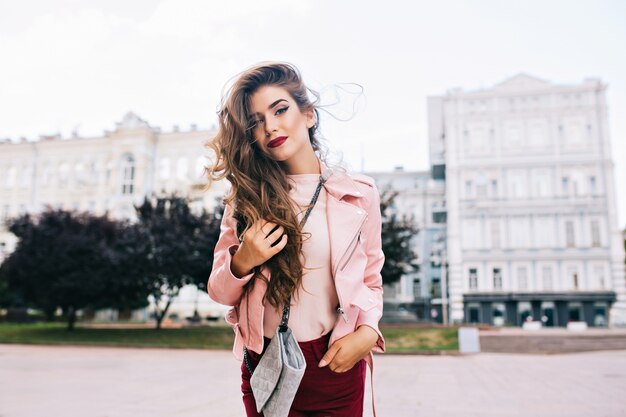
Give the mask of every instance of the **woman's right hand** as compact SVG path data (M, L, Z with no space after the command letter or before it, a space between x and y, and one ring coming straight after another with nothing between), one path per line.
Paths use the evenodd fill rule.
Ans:
M235 276L241 277L252 272L253 268L264 263L284 248L287 242L287 234L284 234L284 228L274 223L264 220L259 220L252 225L245 233L236 253L232 256L231 269Z

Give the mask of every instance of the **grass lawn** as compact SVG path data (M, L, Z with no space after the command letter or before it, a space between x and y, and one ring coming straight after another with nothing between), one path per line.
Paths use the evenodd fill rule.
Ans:
M72 332L67 332L65 323L47 323L25 324L0 323L0 343L44 344L59 345L84 345L174 348L219 349L232 349L234 333L230 327L205 327L165 328L158 330L151 328L95 328L81 327L80 322ZM382 331L385 337L387 353L407 353L453 351L458 351L457 328L443 328L383 327Z

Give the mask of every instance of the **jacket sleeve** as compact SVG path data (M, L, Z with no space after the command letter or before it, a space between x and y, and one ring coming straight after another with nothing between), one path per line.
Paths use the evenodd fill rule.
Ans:
M376 331L379 336L376 346L372 350L378 352L385 352L385 341L378 325L383 313L383 285L381 271L385 260L385 256L382 249L382 218L380 208L380 194L372 178L370 185L372 186L368 198L368 217L366 221L369 224L364 229L367 259L367 264L365 269L364 282L370 291L375 300L375 306L368 310L360 310L356 325L357 328L362 325L367 325Z
M211 299L221 304L232 306L237 304L243 292L243 286L253 277L254 271L240 278L236 277L232 272L231 267L232 258L238 248L240 243L236 233L236 221L232 215L232 209L230 205L226 204L221 222L219 238L214 250L214 257L212 270L208 279L207 291Z

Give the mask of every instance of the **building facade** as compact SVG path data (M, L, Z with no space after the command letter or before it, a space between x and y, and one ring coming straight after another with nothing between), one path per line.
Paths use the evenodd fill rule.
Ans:
M96 214L108 212L111 218L135 218L134 204L139 206L145 197L173 193L190 198L193 210L211 209L219 202L225 191L225 183L219 181L207 192L201 191L207 181L202 172L209 152L203 145L213 132L192 127L182 132L176 125L170 132L163 132L132 113L127 113L113 131L105 131L102 136L62 138L58 136L42 136L38 141L0 142L0 261L16 247L16 237L5 229L4 220L24 213L39 213L47 207L90 212ZM182 290L170 309L170 313L182 316L190 315L197 304L200 314L214 316L220 309L206 294L189 287ZM96 318L108 319L117 317L117 312L103 310L96 313ZM132 312L135 319L147 318L147 311Z
M441 270L440 258L442 245L445 245L445 234L446 222L441 210L445 200L445 182L441 179L434 179L429 171L406 171L401 167L397 167L393 172L366 172L366 174L374 178L381 193L385 193L387 189L399 192L391 208L399 217L406 216L411 217L418 231L411 241L420 269L402 277L399 282L385 286L385 310L393 310L396 304L415 314L417 320L440 321L442 317Z
M0 221L26 212L33 213L41 212L46 206L70 210L87 211L97 214L108 212L112 218L134 218L133 204L140 204L146 196L176 192L190 198L196 208L205 207L209 209L215 205L216 199L224 193L224 184L217 183L209 192L203 193L202 188L207 181L202 174L208 152L202 145L209 137L210 132L197 130L193 125L188 131L181 131L176 127L170 132L163 132L158 128L153 127L133 113L127 113L113 131L105 131L102 136L88 138L82 137L62 138L58 136L42 136L38 141L0 142ZM0 234L1 256L13 250L15 243L13 235L2 230Z
M448 285L451 321L519 325L530 319L542 321L545 326L564 326L570 321L585 321L590 326L626 325L626 294L624 266L624 244L617 220L614 175L607 117L606 85L593 78L576 85L556 85L522 73L489 89L477 91L450 90L445 95L428 98L428 113L431 168L434 176L445 177L446 187Z

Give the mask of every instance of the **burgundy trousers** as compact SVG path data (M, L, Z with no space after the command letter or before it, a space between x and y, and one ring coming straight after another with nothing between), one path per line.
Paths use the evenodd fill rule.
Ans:
M352 369L343 373L334 372L327 366L319 368L318 364L327 350L330 333L317 339L304 342L298 342L303 352L306 362L306 370L293 402L290 412L288 417L362 417L363 413L365 381L366 377L366 362L362 359L354 365ZM250 383L251 376L243 361L241 367L243 400L247 417L263 417L263 414L256 411L256 406ZM253 368L254 368L262 356L250 350L248 350L249 358ZM264 353L271 339L264 338Z

